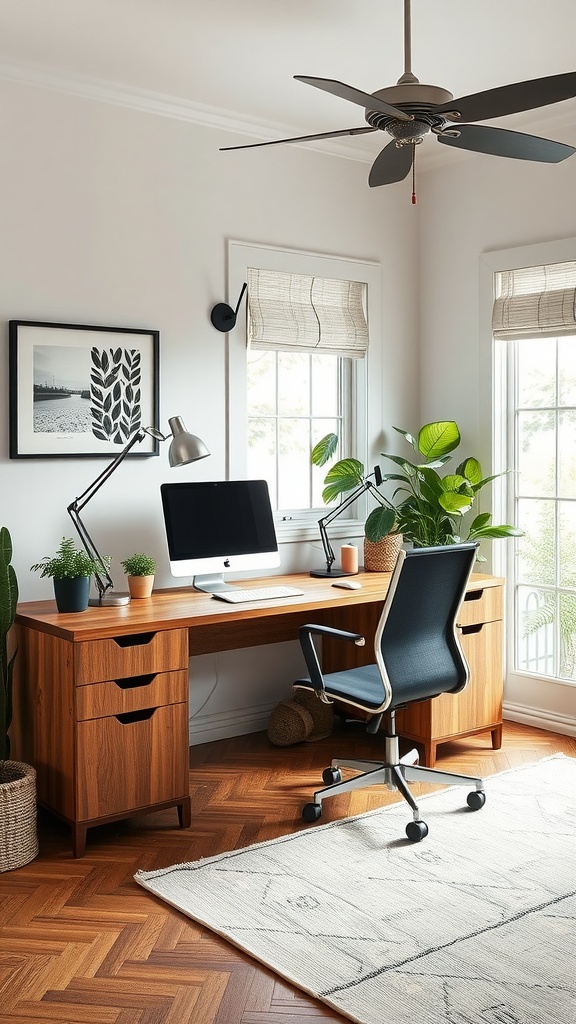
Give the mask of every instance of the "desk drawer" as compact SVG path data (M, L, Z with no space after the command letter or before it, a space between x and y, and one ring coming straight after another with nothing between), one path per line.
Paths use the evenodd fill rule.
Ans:
M174 672L153 674L128 678L123 680L99 682L77 688L76 694L77 716L78 721L101 718L186 701L188 693L188 672L184 670Z
M486 587L468 591L461 606L457 619L458 624L464 626L499 620L503 618L502 595L503 589L500 585L496 587Z
M82 770L77 773L77 820L82 821L129 812L134 813L148 805L175 800L188 794L188 727L187 702L133 712L120 719L114 716L80 722L77 728L77 761Z
M188 668L188 629L178 629L136 634L92 641L82 641L74 645L75 679L77 686L107 680L114 680L179 669Z

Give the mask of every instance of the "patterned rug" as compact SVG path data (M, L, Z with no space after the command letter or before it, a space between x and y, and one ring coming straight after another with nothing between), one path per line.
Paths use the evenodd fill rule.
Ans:
M430 832L425 840L414 845L403 837L410 812L403 803L325 825L310 826L282 838L211 858L135 875L139 884L261 961L276 973L360 1024L576 1024L575 922L576 912L576 759L559 755L486 779L486 807L473 813L465 807L466 789L455 787L427 796L420 801Z

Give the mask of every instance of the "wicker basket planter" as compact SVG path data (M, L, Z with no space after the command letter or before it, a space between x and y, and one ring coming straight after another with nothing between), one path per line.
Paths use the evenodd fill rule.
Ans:
M17 761L5 760L0 762L0 873L26 865L38 855L36 785L36 772L31 766Z
M389 572L393 570L395 566L398 554L403 544L403 535L397 533L387 535L379 541L373 542L364 537L364 567L366 571L385 572Z

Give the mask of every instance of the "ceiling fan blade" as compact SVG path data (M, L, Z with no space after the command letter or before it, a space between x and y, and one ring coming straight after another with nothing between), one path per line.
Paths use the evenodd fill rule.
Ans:
M466 122L485 120L549 105L576 96L576 71L513 84L459 98L434 108L434 113L442 113L450 120ZM453 112L457 112L457 116L452 116Z
M458 148L503 157L552 163L560 162L575 153L576 149L567 145L535 136L487 126L471 125L458 126L459 137L451 137L450 130L436 135L440 143Z
M366 108L387 114L401 120L413 120L412 116L373 95L369 94L336 80L296 75L295 79Z
M237 146L219 147L220 151L224 151L263 147L264 146L312 141L314 140L359 135L373 132L379 129L368 126L363 127L315 134L299 137L276 140L265 142Z
M414 157L414 145L406 145L398 147L395 142L390 142L378 155L371 168L368 181L370 187L375 187L401 181L407 176L411 169Z

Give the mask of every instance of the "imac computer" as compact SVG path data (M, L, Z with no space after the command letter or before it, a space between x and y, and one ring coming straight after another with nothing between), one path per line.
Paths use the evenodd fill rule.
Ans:
M273 568L281 565L267 483L263 480L243 480L239 481L185 482L161 484L161 493L171 572L176 577L192 576L194 588L216 595L236 589L223 581L223 574L240 571Z

